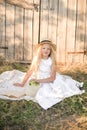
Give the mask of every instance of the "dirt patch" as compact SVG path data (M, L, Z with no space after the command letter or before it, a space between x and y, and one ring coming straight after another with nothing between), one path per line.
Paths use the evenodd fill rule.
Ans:
M75 115L71 115L73 116L70 116L65 119L61 119L57 120L57 123L55 120L55 125L54 130L57 130L55 129L60 130L87 130L87 117L80 117ZM54 125L51 123L51 127L48 126L48 129L53 130L52 126ZM47 129L46 128L46 130L47 130Z

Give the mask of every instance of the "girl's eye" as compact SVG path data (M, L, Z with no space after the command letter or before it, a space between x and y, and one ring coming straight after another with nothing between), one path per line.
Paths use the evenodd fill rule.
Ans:
M44 49L46 48L41 48Z
M51 48L44 48L46 47L42 48L43 49L51 50L49 49Z

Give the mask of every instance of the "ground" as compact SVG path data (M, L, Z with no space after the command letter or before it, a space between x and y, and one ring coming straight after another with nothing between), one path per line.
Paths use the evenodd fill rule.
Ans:
M81 95L78 95L65 99L61 102L55 105L49 109L47 110L43 110L38 104L31 101L28 102L24 100L20 101L12 101L4 100L0 99L0 130L87 130L87 65L81 65L77 64L79 65L75 65L60 67L59 72L63 74L66 74L71 76L75 79L79 81L83 81L84 83L84 85L82 89L85 89L85 93ZM5 64L0 64L0 73L7 70L18 69L22 71L27 71L29 67L29 65L20 64L14 63L16 64L9 64L3 63Z

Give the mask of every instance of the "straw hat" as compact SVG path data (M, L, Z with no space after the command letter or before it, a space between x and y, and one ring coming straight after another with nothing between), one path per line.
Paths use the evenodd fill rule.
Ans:
M39 42L37 46L39 47L42 43L42 45L45 44L49 44L54 48L52 49L56 50L56 46L52 41L48 40L41 40L43 41Z

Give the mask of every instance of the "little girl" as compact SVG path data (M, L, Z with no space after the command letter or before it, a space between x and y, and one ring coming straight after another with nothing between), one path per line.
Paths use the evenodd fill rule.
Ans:
M26 73L16 70L3 72L0 76L0 98L14 100L19 100L23 99L28 100L32 100L38 103L42 108L47 109L59 102L66 98L71 96L80 94L84 93L84 90L81 90L78 88L83 86L83 83L81 83L75 80L68 76L65 76L60 74L56 71L56 67L55 52L56 48L54 44L50 41L49 40L45 40L38 44L36 54L33 60L30 68L28 72Z

